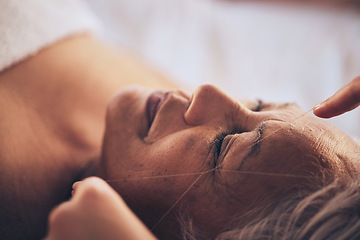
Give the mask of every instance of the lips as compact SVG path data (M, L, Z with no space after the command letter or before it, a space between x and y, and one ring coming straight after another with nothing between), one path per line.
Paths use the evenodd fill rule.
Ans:
M147 100L146 105L146 112L148 123L149 128L150 128L160 107L162 103L165 98L165 93L160 91L156 91L152 93Z

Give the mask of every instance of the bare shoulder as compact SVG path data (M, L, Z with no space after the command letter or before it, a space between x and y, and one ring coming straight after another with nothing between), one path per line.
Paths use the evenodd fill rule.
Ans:
M67 199L70 195L72 184L93 160L98 158L100 154L103 134L105 126L105 115L107 103L114 93L124 87L134 84L157 88L170 88L176 86L161 74L127 54L119 54L88 35L79 35L58 42L52 46L44 49L37 54L0 73L0 190L1 194L0 205L0 236L8 236L9 239L22 238L40 239L46 232L47 215L54 206Z

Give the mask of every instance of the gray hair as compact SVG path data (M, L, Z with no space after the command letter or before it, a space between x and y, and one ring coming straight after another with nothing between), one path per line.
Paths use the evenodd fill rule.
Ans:
M294 194L285 200L268 206L266 209L256 213L258 216L249 222L244 223L248 216L239 217L229 228L218 235L215 239L218 240L243 239L319 239L360 239L360 179L349 179L345 180L336 179L312 193L301 192ZM195 227L189 219L185 219L183 227L183 239L202 239L201 234ZM249 214L253 216L256 214Z

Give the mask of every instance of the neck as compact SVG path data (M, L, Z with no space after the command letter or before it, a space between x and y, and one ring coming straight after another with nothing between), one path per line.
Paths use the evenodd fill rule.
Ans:
M115 54L111 51L87 36L77 36L60 42L13 67L0 73L0 158L1 162L0 173L0 190L2 194L0 202L0 235L5 238L20 239L39 239L46 233L47 215L52 208L70 196L72 183L92 174L100 155L102 139L105 126L106 105L110 97L119 89L131 84L138 84L156 87L163 86L173 86L158 74L152 72L128 57Z

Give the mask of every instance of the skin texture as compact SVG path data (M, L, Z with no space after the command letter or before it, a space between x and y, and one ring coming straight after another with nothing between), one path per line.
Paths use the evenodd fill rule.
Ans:
M319 117L325 118L329 118L343 114L356 108L360 105L360 75L349 82L349 83L339 90L332 96L320 104L315 106L313 110L314 114Z
M49 234L45 240L78 240L99 239L115 240L119 239L136 240L147 239L152 240L156 239L145 226L126 205L117 193L105 182L100 178L92 177L80 182L76 182L73 186L73 196L71 200L60 205L53 210L49 218Z
M326 123L307 115L302 115L303 111L294 104L278 104L264 103L259 110L255 103L247 102L245 106L211 85L204 85L196 89L192 96L177 91L164 92L150 128L146 108L147 99L157 93L140 88L130 88L120 91L112 100L108 108L102 160L99 167L99 175L105 179L112 180L111 184L148 227L152 228L164 214L195 181L194 185L175 207L191 214L195 224L207 233L207 237L213 237L228 224L232 216L240 214L257 207L268 204L302 186L309 181L309 177L315 176L325 169L331 170L333 174L343 177L350 175L353 170L348 154L340 149L347 149L351 152L359 151L359 147L344 134ZM168 239L179 227L174 224L174 216L171 212L154 230L158 237ZM232 133L225 137L219 149L219 156L213 143L216 135L223 132ZM217 165L217 170L202 174L185 175L176 177L164 177L149 179L148 177L197 173L213 169ZM286 174L299 177L274 176L270 174ZM250 172L265 173L259 175ZM263 140L258 141L261 134Z

